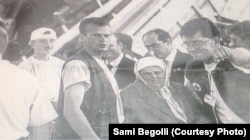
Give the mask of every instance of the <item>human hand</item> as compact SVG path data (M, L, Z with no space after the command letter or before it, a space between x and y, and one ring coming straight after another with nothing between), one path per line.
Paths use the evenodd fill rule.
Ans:
M232 53L232 52L231 48L229 48L225 46L218 46L214 48L212 52L213 52L212 55L212 56L214 60L220 62L218 61L223 61L225 59L231 58L230 57Z

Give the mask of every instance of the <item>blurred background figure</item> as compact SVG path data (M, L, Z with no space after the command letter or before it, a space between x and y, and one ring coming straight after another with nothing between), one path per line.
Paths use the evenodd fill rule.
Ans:
M247 20L237 23L231 25L227 27L227 33L230 37L231 41L229 45L231 46L229 47L237 48L241 48L239 47L244 48L250 50L250 20Z
M125 56L126 57L135 61L136 61L141 58L142 58L142 56L136 53L132 50L133 44L133 39L130 35L123 33L116 33L115 36L117 39L118 45L122 46L121 47L121 49Z
M121 50L127 50L127 52L131 52L127 47L129 46L124 45L124 38L121 37L121 34L114 34L114 36L113 36L110 44L110 48L105 53L104 51L103 56L106 60L106 63L111 72L113 73L118 85L119 89L121 89L125 87L129 84L135 81L135 77L133 69L134 69L134 67L135 61L126 57L128 53L123 53L125 52Z
M39 83L35 77L29 73L19 68L5 60L3 61L1 57L7 46L8 40L8 36L6 30L0 27L0 43L1 41L0 50L0 85L0 119L1 117L0 126L0 139L4 140L15 139L24 139L30 135L27 129L28 126L33 127L38 127L42 128L48 124L58 116L54 109L52 105L49 101L44 90L43 91Z
M18 65L23 61L22 55L20 51L20 45L17 41L13 40L11 41L9 41L6 51L4 52L2 57L3 57L4 60L8 60L9 61L13 64Z

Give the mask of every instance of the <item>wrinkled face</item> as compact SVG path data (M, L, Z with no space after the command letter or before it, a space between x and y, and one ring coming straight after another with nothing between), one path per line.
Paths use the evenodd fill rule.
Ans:
M143 79L151 89L155 90L159 90L161 88L165 85L165 80L166 74L160 67L154 66L149 66L151 67L147 67L141 70L139 73Z
M52 39L36 39L38 40L33 40L31 44L34 50L34 53L37 54L46 55L50 55L53 48L53 42L56 40Z
M109 47L111 39L111 28L108 26L99 26L91 24L92 25L87 25L86 34L85 34L82 36L84 41L85 41L86 45L87 48L93 51L102 52L107 51Z
M160 59L164 59L172 52L173 48L172 44L167 42L163 43L165 42L158 40L158 36L154 33L150 33L150 34L145 35L143 39L144 44L148 49L150 51L154 53L154 57L155 56Z
M184 36L183 39L183 48L184 46L187 50L189 54L190 53L194 59L202 61L206 61L210 59L212 59L213 48L215 47L215 44L213 40L202 36L203 35L199 32L197 32L197 33L191 36Z

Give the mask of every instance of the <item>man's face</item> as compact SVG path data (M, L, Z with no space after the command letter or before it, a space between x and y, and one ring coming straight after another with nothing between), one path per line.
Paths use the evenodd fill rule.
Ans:
M112 59L110 60L115 59L118 57L120 57L118 56L122 53L121 51L121 47L118 43L116 38L114 37L112 37L109 47L109 49L107 51L103 53L103 57L107 59Z
M148 49L149 51L154 53L154 57L155 56L160 59L164 59L172 52L173 48L172 44L167 42L163 43L165 42L158 40L158 36L154 33L150 33L150 34L145 35L143 39L144 44Z
M32 42L32 46L34 50L35 53L37 54L46 55L50 55L53 48L53 42L56 40L52 39L36 39L38 40L33 40Z
M183 46L187 49L188 53L190 53L194 59L202 61L206 61L212 59L213 51L214 46L215 48L215 44L213 40L205 37L204 38L200 31L195 34L190 36L184 36L183 39Z
M87 25L86 32L86 33L87 34L83 35L85 43L87 48L93 51L102 52L107 51L109 47L111 39L111 28L108 26L99 26L91 24L92 25Z
M158 90L164 86L165 82L166 74L160 67L154 66L149 66L151 67L147 67L143 69L139 72L144 81L148 84L147 85L151 87L151 89L156 90Z

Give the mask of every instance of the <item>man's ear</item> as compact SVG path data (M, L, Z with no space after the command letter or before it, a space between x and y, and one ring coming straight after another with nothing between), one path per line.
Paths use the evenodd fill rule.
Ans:
M84 42L85 41L87 36L83 34L82 33L79 37L79 42Z

